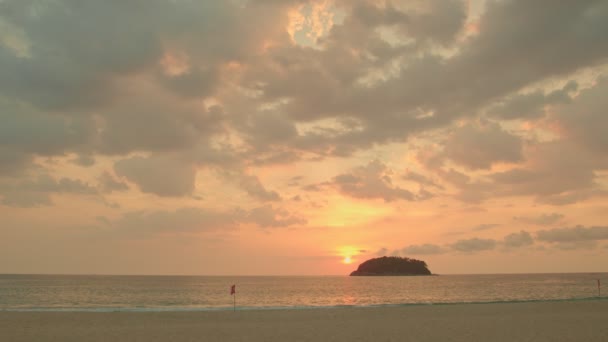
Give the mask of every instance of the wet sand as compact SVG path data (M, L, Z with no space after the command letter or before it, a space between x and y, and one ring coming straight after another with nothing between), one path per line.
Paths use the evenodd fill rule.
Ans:
M207 312L0 312L0 341L242 341L491 341L608 341L608 300L592 301L480 304L431 305L365 308L337 308L298 310L263 310Z

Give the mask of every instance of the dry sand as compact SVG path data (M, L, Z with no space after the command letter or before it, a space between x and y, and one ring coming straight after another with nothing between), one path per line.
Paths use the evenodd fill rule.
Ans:
M0 341L240 341L478 341L608 341L608 300L595 301L485 304L470 304L360 308L346 308L295 310L267 310L208 312L86 312L0 312Z

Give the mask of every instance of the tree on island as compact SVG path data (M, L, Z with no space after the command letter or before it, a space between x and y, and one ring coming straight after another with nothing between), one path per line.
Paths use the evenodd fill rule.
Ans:
M385 276L402 275L432 275L425 261L404 257L391 256L391 257L384 256L384 257L370 259L360 264L357 270L352 272L349 276L380 276L387 275Z

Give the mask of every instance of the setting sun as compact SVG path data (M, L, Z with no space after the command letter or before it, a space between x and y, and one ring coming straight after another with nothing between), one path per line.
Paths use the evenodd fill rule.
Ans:
M342 246L337 249L337 256L343 257L342 258L342 263L345 264L349 264L353 263L354 260L364 252L366 250L362 248L357 246L348 245L346 246Z

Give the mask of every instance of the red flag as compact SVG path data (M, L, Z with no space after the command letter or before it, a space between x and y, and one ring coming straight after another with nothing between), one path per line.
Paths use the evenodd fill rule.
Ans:
M235 288L236 285L232 285L230 290L230 294L233 295L236 293Z

